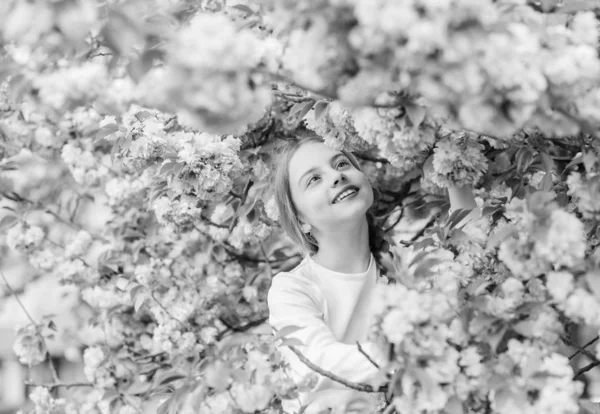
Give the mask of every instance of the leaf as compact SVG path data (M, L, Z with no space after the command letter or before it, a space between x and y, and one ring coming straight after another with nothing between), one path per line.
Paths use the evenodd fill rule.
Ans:
M598 270L594 270L587 272L585 276L585 280L592 293L594 293L596 297L600 299L600 271Z
M185 375L177 371L169 370L171 371L162 372L154 378L153 382L153 386L165 385L178 380L186 378Z
M563 173L571 167L577 165L582 164L583 162L583 156L580 154L579 154L565 166Z
M13 225L17 223L18 221L17 217L13 215L5 215L0 221L0 231L5 231L10 228L14 226Z
M442 260L438 258L430 258L432 259L427 259L422 261L417 267L414 272L415 277L424 277L428 276L431 272L431 268L438 264L442 262Z
M127 389L126 393L131 395L142 394L143 394L150 390L153 386L152 382L147 381L143 382L139 381L135 381L137 382L132 383L130 387Z
M426 257L426 256L431 254L431 252L426 251L422 251L413 257L409 264L409 268L410 267L418 263Z
M300 339L296 338L286 338L281 341L280 346L304 346L304 344Z
M304 328L304 327L299 326L295 325L288 325L278 330L274 337L276 339L284 338L285 337Z
M303 102L298 102L291 108L290 113L286 119L286 123L292 124L296 123L305 116L312 107L315 101L310 100Z
M112 124L108 124L102 127L96 132L95 137L95 142L96 142L115 132L119 131L119 128L117 124L113 123Z
M452 229L456 226L474 210L472 209L458 209L452 213L446 222L446 228L451 229Z
M150 296L147 292L143 292L140 294L138 294L134 302L134 308L135 312L138 312L139 310L143 305L150 297Z
M131 282L127 279L123 277L119 277L116 282L115 285L118 289L122 291L126 291L128 286L130 283Z
M581 414L600 414L600 405L596 402L590 400L580 399L579 402L580 407L584 410L586 410Z
M550 172L546 172L543 179L542 178L541 186L541 190L547 192L548 192L553 189L553 184L552 173Z
M319 119L323 114L328 107L329 103L329 102L320 100L314 106L314 115L315 121L319 120Z
M136 112L135 117L141 122L142 122L147 119L154 116L151 112L147 111L141 111L137 113Z
M454 398L449 399L444 409L444 411L448 414L463 414L465 413L463 405L460 400L456 397L452 397Z
M524 172L526 171L528 167L532 164L534 157L534 152L528 147L524 146L519 149L516 154L517 171Z
M585 167L586 171L590 171L594 170L594 167L597 161L597 158L593 151L589 150L591 151L585 151L583 154L583 163Z
M540 155L544 168L547 173L550 173L554 171L554 161L551 156L547 153L545 152L541 152Z
M246 5L242 4L237 4L233 6L231 6L231 7L247 13L248 16L254 14L254 12L251 8Z
M50 320L48 323L47 328L55 332L57 332L57 327L54 321Z
M145 287L142 285L138 284L131 288L129 292L129 295L132 301L135 301L136 297L142 292L143 292Z
M424 248L434 244L434 241L431 237L427 237L413 244L413 248L416 250L424 249Z
M414 127L421 125L425 118L426 112L425 108L418 105L412 104L405 107L407 115Z

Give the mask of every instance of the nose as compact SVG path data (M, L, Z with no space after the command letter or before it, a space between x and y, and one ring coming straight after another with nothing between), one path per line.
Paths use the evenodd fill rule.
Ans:
M335 187L341 183L346 181L346 176L342 173L341 172L335 176L333 184L333 187Z

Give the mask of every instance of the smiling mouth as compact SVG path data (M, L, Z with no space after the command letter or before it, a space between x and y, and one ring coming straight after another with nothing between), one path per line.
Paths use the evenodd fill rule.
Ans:
M357 194L359 190L358 188L352 188L347 190L340 195L336 196L336 197L332 203L333 204L339 203L340 202Z

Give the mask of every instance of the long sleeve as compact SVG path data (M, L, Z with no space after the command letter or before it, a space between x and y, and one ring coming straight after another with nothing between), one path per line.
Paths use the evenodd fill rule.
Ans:
M310 361L321 368L352 382L359 383L370 383L378 373L378 369L359 351L356 344L348 344L338 341L329 327L324 320L324 299L316 285L308 279L298 275L286 273L274 277L268 296L268 304L270 313L269 324L277 330L292 325L304 327L285 337L298 339L304 344L295 347ZM296 375L303 376L313 371L302 363L287 347L283 346L279 348ZM384 360L383 354L376 344L366 341L360 345L368 355L380 363ZM319 380L312 392L327 388L347 388L339 383L319 375Z

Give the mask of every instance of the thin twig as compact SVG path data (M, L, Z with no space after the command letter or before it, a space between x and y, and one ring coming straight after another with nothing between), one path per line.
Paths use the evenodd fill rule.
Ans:
M321 368L314 364L309 360L299 351L293 346L288 346L289 349L307 366L314 371L322 375L323 376L341 384L349 388L359 391L371 393L384 392L388 389L386 385L380 387L376 389L372 386L368 384L350 382L332 373Z
M436 220L436 216L434 215L425 225L421 230L411 237L409 241L400 241L401 244L405 246L409 246L413 244L417 239L424 235L425 231L433 224L434 224Z
M590 352L585 349L586 348L596 342L600 337L600 336L596 336L596 337L589 341L587 343L580 347L576 345L573 344L568 338L564 337L562 338L565 343L569 346L574 347L578 350L570 356L569 355L569 360L571 360L576 357L579 353L583 353L591 359L593 360L597 359L593 355L594 354L586 355ZM590 355L592 355L593 356L591 358Z
M180 320L172 315L168 309L155 297L152 291L150 291L150 296L165 313L174 320L178 322L183 326L185 326L185 324Z
M38 325L27 310L23 304L14 290L13 290L4 274L0 270L0 275L9 290L30 321L34 326L38 326ZM48 346L43 335L39 334L41 340L45 351L45 355L48 359L50 371L55 382L59 382L60 381L55 367L52 361Z
M382 231L385 233L386 233L393 229L400 221L403 218L405 209L403 208L402 208L399 213L398 217L392 225L391 225Z
M578 377L589 371L595 367L599 365L600 365L600 361L595 361L585 366L577 371L573 378L573 380L577 379Z
M267 267L267 269L269 273L270 278L274 277L273 276L273 270L270 264L270 262L267 254L265 250L262 241L259 245L261 252L265 260L265 263ZM249 282L250 284L253 283L256 276ZM259 274L258 272L257 275Z
M375 367L379 369L380 367L371 357L371 356L366 353L359 342L357 340L357 344L359 352L365 356Z
M94 384L90 383L79 382L71 383L64 383L60 382L54 383L43 383L41 384L30 381L25 381L24 384L30 386L40 386L42 387L51 389L63 387L65 388L78 387L94 387Z

